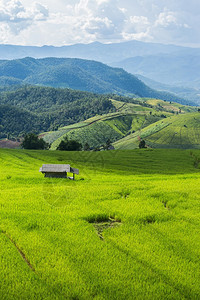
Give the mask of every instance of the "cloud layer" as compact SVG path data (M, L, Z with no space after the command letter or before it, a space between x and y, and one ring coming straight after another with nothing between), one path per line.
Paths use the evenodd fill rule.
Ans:
M49 0L39 0L30 4L29 0L0 0L0 43L5 43L27 45L42 45L46 44L59 45L79 43L87 43L95 41L108 42L113 42L126 41L134 39L145 41L180 44L185 45L200 46L200 35L199 31L200 21L200 3L195 0L190 0L190 4L188 8L188 1L184 0L179 0L175 1L169 0L164 1L150 0L79 0L71 1L59 0L55 1Z

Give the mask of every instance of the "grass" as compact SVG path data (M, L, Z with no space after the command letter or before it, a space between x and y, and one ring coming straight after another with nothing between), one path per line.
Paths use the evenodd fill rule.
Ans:
M0 221L0 276L1 280L0 291L0 299L153 299L200 299L199 275L200 265L199 259L200 251L200 201L199 184L200 172L198 163L200 159L200 150L150 150L87 152L31 151L0 149L0 156ZM45 178L38 171L43 163L69 163L81 171L76 181ZM119 226L110 226L112 222L120 222Z

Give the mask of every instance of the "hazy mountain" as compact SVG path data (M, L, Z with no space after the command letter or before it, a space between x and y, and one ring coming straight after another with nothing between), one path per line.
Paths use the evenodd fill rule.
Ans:
M123 68L127 71L133 74L139 74L160 82L171 85L176 86L182 86L196 88L198 89L200 85L200 54L174 53L175 54L159 54L147 56L139 56L131 58L126 59L116 63L111 64L112 66L117 67Z
M142 75L136 74L137 77L150 87L154 89L162 91L166 91L177 95L178 97L182 97L188 99L197 103L198 104L200 104L200 89L190 88L182 86L176 86L170 85L155 81Z
M173 45L169 45L154 43L147 43L134 40L132 41L118 43L104 44L97 42L86 44L78 44L67 46L58 47L50 46L44 46L40 47L32 46L0 45L0 59L8 60L26 58L24 57L43 58L51 57L64 58L78 58L98 61L101 62L106 63L114 67L120 67L133 74L139 74L163 83L177 86L185 86L199 89L200 82L200 48L194 48L184 47Z
M78 44L67 46L58 47L50 46L37 47L35 46L27 46L5 45L0 45L0 59L16 59L28 57L38 58L53 57L63 57L78 58L101 61L101 62L108 63L120 61L132 57L139 56L156 55L162 53L168 54L177 53L184 53L188 55L193 55L200 54L200 49L191 48L178 46L174 45L167 45L155 43L147 43L134 40L132 41L118 43L104 44L97 42L92 43L88 44Z

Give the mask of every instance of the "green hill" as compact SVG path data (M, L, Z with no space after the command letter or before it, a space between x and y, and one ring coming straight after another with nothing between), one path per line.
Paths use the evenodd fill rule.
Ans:
M92 147L96 147L106 143L109 138L113 142L137 130L144 124L146 126L161 119L162 113L152 108L147 104L145 100L136 100L135 103L131 103L123 102L111 99L112 103L116 110L116 112L96 116L79 123L70 125L68 126L62 127L55 131L48 132L41 134L45 141L52 144L51 149L54 150L56 149L62 139L66 136L70 139L74 139L82 143L83 146L86 142ZM166 112L167 116L171 113ZM156 112L156 114L152 114L152 112Z
M197 111L197 108L192 106L186 106L173 102L168 102L163 100L148 98L132 98L116 95L103 95L86 92L64 89L45 87L36 87L26 86L15 91L0 93L0 103L1 107L0 122L0 138L4 138L8 136L16 137L30 131L38 133L44 132L41 135L46 141L52 144L52 149L56 149L59 143L66 134L69 139L75 139L83 144L87 143L92 147L102 146L109 139L113 142L126 138L130 138L129 134L135 134L138 130L148 126L153 123L177 113L185 114L191 112Z
M16 81L22 84L39 85L54 87L68 88L102 94L108 93L112 93L131 96L150 97L172 101L182 101L183 99L167 92L159 92L150 88L141 81L135 76L119 68L113 68L100 62L88 60L67 58L54 58L36 59L28 57L23 59L10 61L4 60L0 60L0 83L3 82L6 84L12 83Z
M117 111L107 95L100 95L89 93L90 92L75 91L68 89L58 89L46 87L24 87L15 91L0 93L0 103L1 107L0 116L0 131L1 137L10 134L14 136L17 136L23 132L27 132L34 131L38 133L44 131L54 130L60 127L78 122L84 120L97 114L104 114L110 112Z
M173 102L169 103L162 100L142 98L144 99L137 99L135 103L124 102L112 99L111 100L116 109L116 112L93 117L82 122L68 126L62 127L55 131L48 132L41 134L45 141L52 144L51 149L55 151L62 139L66 136L70 139L74 139L78 141L83 145L87 143L92 147L96 147L105 144L108 139L118 148L118 142L121 146L122 141L122 149L124 148L123 141L131 139L133 135L135 138L134 148L131 143L131 149L138 147L138 135L143 128L148 128L149 125L155 123L160 120L164 120L176 113L187 114L185 113L197 111L195 107L181 105ZM116 97L116 99L120 99L120 97Z
M148 126L118 141L114 144L117 149L132 149L139 146L138 138L141 138L145 140L147 145L154 148L178 148L182 149L193 148L200 148L200 113L186 113L188 114L175 115L162 120Z

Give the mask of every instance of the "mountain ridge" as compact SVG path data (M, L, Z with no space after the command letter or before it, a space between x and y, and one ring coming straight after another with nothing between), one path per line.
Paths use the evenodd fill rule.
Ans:
M195 54L181 53L176 53L166 54L163 53L154 55L137 56L128 58L115 63L109 64L114 67L118 67L122 68L128 72L141 75L149 78L155 81L176 86L182 86L190 88L199 88L200 82L200 53Z
M187 52L194 53L200 53L200 49L170 44L153 43L147 42L143 42L135 40L129 41L116 43L104 44L99 42L95 42L87 44L78 44L59 46L46 45L42 46L28 46L5 44L0 44L0 59L16 59L23 58L29 56L36 58L53 57L66 57L88 59L92 59L100 61L105 63L109 63L113 62L134 56L155 54L162 53Z
M59 88L59 87L104 94L110 93L119 94L127 96L148 97L161 99L183 103L184 101L195 106L196 104L185 100L172 94L164 92L159 92L150 88L135 76L127 72L120 68L114 68L100 62L89 60L66 58L52 58L36 59L28 57L27 58L16 60L6 60L0 61L0 80L7 78L11 81L20 80L22 84L37 85L53 87Z

